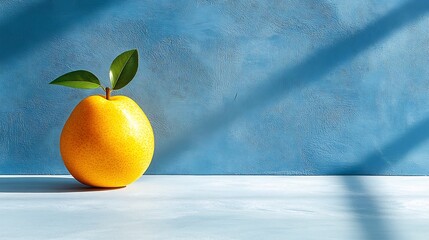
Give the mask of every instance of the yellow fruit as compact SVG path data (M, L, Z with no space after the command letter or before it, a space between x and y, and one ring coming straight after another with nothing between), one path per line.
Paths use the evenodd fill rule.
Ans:
M84 184L97 187L123 187L137 180L147 169L152 159L154 151L154 134L149 121L139 106L130 98L123 96L113 96L108 99L100 95L95 95L86 98L77 105L66 122L60 137L60 150L65 165L71 174L79 181Z

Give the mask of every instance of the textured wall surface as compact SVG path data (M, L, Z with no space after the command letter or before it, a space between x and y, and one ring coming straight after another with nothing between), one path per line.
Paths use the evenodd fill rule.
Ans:
M59 136L63 125L75 105L87 95L102 93L98 90L86 91L48 85L51 80L66 72L79 69L90 69L107 84L109 64L117 54L134 47L140 50L140 68L135 80L126 88L115 93L127 95L136 100L152 122L156 138L156 152L148 174L326 174L429 174L429 46L429 0L382 0L346 1L340 0L288 1L256 0L220 1L188 0L140 1L136 0L70 1L36 0L32 1L5 0L0 5L0 174L67 173L59 154Z

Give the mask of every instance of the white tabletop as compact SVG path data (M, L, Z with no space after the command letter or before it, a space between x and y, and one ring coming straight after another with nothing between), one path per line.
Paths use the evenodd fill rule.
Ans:
M86 188L68 176L0 176L0 239L301 239L364 239L368 240L429 239L429 177L344 177L340 176L316 177L265 176L144 176L137 182L125 188L112 190L102 190Z

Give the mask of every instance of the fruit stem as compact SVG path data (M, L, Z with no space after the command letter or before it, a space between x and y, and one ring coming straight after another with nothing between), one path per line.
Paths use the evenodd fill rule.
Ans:
M106 100L109 100L110 98L111 93L111 89L108 87L106 87Z

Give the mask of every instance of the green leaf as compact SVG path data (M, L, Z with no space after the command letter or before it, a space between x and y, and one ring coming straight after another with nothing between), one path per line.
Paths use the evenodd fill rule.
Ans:
M67 73L59 77L49 84L53 84L60 85L74 88L87 89L93 89L97 88L101 86L99 80L95 75L88 71L82 70L77 70L79 71L75 71Z
M113 61L110 67L110 73L109 75L113 90L117 90L122 88L128 84L134 77L137 71L138 67L138 50L134 49L125 52L116 57Z

